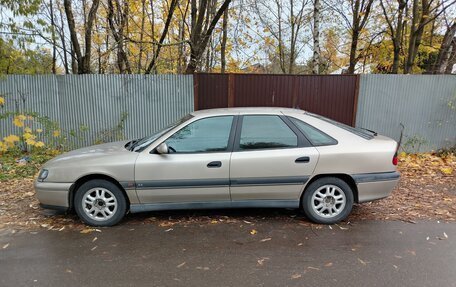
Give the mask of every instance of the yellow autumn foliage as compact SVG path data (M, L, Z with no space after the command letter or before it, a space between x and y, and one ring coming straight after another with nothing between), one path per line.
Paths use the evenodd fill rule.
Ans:
M15 116L13 120L13 124L18 127L23 127L24 125L23 119L22 121L19 117L20 116Z
M28 145L34 146L36 143L36 141L35 140L30 138L31 139L27 139L26 142Z
M23 138L26 140L31 139L35 139L36 137L36 136L28 132L27 132L23 134Z
M14 135L10 135L6 137L4 137L4 142L9 143L15 144L14 143L19 141L21 139L18 136Z

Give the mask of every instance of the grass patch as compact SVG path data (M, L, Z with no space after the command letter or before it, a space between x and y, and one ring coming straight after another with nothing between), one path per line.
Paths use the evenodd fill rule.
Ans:
M61 152L53 149L41 149L30 152L23 152L18 148L14 148L0 155L0 181L7 181L13 179L18 179L32 177L36 175L40 168L43 164L57 155Z

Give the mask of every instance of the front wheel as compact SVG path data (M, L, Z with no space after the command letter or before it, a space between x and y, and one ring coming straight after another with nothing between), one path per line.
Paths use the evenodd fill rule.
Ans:
M325 177L316 180L307 187L302 198L302 206L307 217L313 222L321 224L334 224L348 217L352 209L354 200L353 192L349 185L344 181L335 177Z
M118 223L125 215L127 206L125 197L119 187L110 181L96 179L86 182L79 187L76 192L74 202L76 212L82 221L87 224L93 226L112 226Z

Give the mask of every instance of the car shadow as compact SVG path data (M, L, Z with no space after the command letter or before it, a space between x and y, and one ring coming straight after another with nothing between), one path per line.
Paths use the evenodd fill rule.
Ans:
M191 210L178 210L158 211L129 214L124 218L123 223L129 223L153 221L163 222L163 221L179 223L194 222L202 222L200 223L211 222L214 220L221 221L240 221L255 222L274 219L286 221L296 219L301 219L305 221L308 221L303 213L297 209L262 209L254 208L250 209L243 208L239 209L213 209Z

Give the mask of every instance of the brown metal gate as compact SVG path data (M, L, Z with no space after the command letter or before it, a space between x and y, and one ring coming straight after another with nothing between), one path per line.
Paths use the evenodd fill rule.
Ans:
M202 109L232 107L270 106L283 107L291 107L298 108L325 116L346 124L355 125L358 90L359 76L355 75L278 75L256 74L210 74L196 73L194 77L195 110Z

